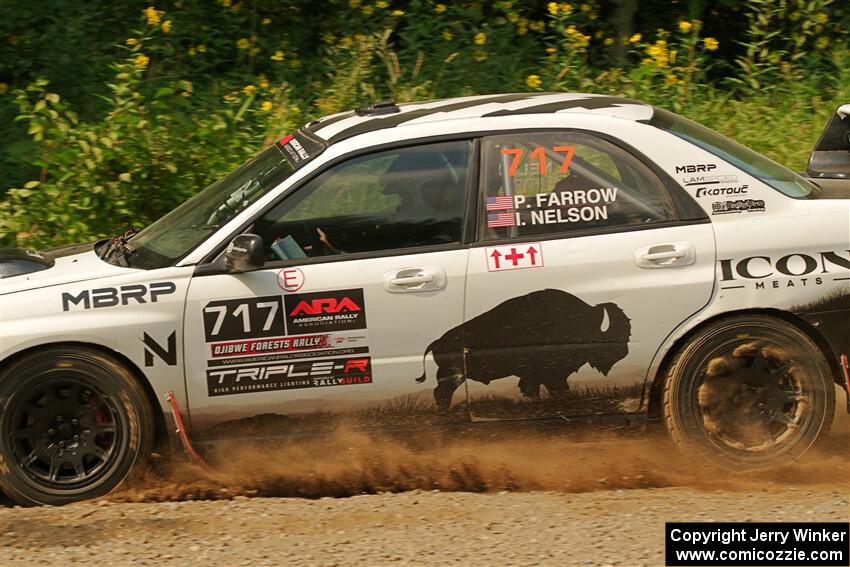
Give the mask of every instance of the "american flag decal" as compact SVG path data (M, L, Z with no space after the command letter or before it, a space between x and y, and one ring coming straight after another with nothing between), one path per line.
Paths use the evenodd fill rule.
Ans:
M487 197L486 202L486 211L492 211L510 209L514 209L514 201L512 196L496 196L494 197Z
M491 213L487 215L487 224L488 228L511 227L516 226L515 212L502 212L500 213Z

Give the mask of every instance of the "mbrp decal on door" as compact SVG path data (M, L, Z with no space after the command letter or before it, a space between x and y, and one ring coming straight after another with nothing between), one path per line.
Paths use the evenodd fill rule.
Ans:
M209 347L207 366L208 395L214 396L267 391L372 383L366 323L366 312L362 288L279 296L268 296L212 301L203 307L204 334Z

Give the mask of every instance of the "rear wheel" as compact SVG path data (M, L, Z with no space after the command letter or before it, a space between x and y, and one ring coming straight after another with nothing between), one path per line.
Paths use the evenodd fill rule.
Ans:
M723 466L738 469L769 467L784 463L799 456L828 430L834 412L835 396L830 368L818 346L803 332L784 320L769 316L753 315L732 318L716 322L703 329L677 355L667 377L664 393L665 422L675 442L685 450L706 457Z
M154 425L153 413L144 392L131 373L118 362L96 350L80 347L37 352L15 361L0 375L0 488L16 501L24 505L58 505L105 495L120 484L135 466L145 462L152 448Z

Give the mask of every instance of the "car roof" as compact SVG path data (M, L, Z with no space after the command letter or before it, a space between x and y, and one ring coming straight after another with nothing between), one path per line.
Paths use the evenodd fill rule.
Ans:
M404 125L425 124L441 121L480 118L498 118L506 116L576 112L610 116L635 121L647 121L653 116L653 107L645 103L615 96L577 93L514 93L453 98L395 105L391 103L378 103L369 108L335 114L309 123L304 128L305 132L332 144L361 134Z

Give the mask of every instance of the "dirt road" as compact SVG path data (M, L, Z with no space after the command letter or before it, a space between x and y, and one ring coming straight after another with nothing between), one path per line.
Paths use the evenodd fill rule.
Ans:
M141 479L107 499L57 508L0 508L0 566L37 565L51 566L79 563L103 565L319 565L323 566L438 565L662 565L664 521L847 521L850 508L850 467L848 463L848 420L843 420L824 444L802 461L772 472L736 475L682 458L666 442L637 436L591 434L570 438L486 439L373 440L345 432L330 440L283 446L246 447L242 442L222 451L216 464L221 474L209 478L179 462L177 468L160 468L158 476Z

